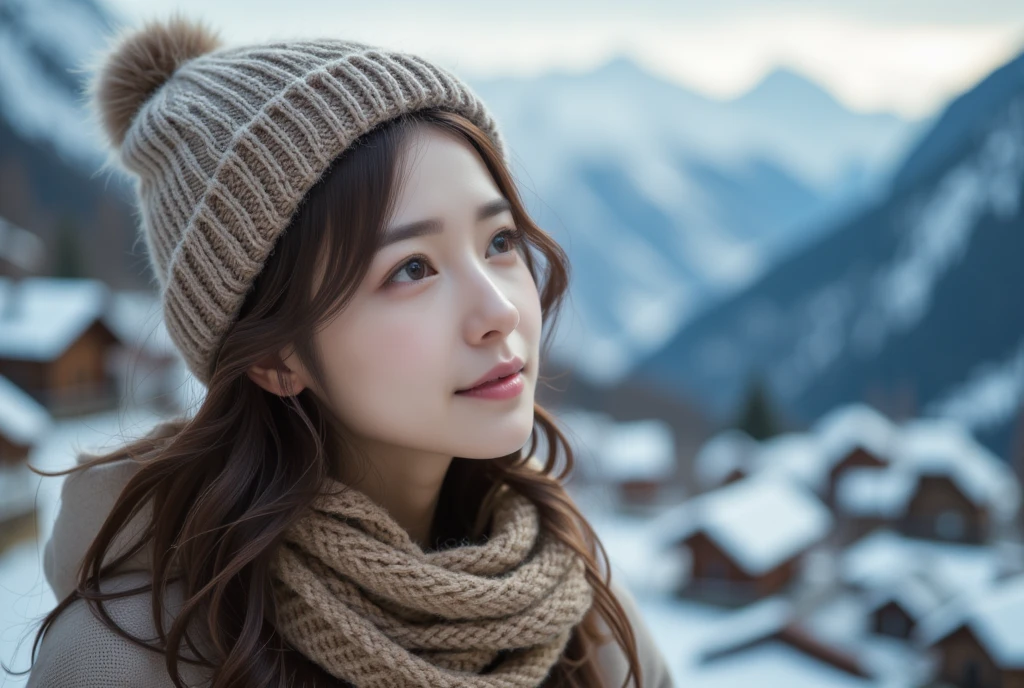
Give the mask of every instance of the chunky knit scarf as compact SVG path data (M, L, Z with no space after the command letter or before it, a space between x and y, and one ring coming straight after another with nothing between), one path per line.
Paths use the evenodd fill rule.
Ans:
M388 513L362 493L331 480L328 491L341 493L321 495L308 515L289 532L274 562L275 595L278 609L277 628L287 641L331 675L363 688L415 686L533 688L541 684L563 652L574 626L582 620L592 603L592 591L584 576L584 564L577 554L542 530L536 505L506 485L500 489L489 536L483 544L464 544L449 549L424 551Z

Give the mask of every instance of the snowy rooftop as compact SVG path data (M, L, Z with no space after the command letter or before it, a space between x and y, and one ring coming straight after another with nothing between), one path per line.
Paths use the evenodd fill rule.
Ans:
M756 458L755 470L759 472L772 472L797 481L820 494L823 490L827 474L827 468L820 443L815 436L803 433L786 433L768 439L761 444L761 449Z
M45 257L46 247L42 240L35 234L13 224L3 218L0 218L0 258L26 272L38 270Z
M817 543L826 536L832 525L832 515L818 498L801 486L784 477L764 475L744 479L692 499L688 504L690 511L687 527L680 534L703 532L734 559L735 563L750 575L761 575Z
M0 356L13 359L43 361L52 360L58 356L96 320L102 318L108 291L106 286L97 280L48 278L33 277L15 281L0 277Z
M155 294L145 291L119 291L113 293L104 321L122 342L130 346L162 355L172 355L177 351L163 321L161 306L158 298Z
M897 467L883 469L872 467L853 467L842 473L836 485L836 506L839 512L853 517L894 519L903 515L917 484L917 476L913 472Z
M891 581L895 573L904 574L912 572L925 574L937 589L945 591L950 595L960 594L986 586L999 575L1001 563L997 548L969 545L961 545L906 538L890 530L878 530L850 545L841 555L840 570L842 579L845 584L868 589L874 589Z
M923 620L919 629L918 638L924 645L933 645L964 625L968 627L1001 668L1024 669L1024 574L1013 578L1002 581L967 598L953 602Z
M826 477L826 468L818 441L814 436L803 433L786 433L758 442L740 429L730 429L719 433L705 443L695 458L695 468L696 478L702 490L708 490L720 485L735 469L746 475L767 472L793 479L816 491L821 491Z
M671 476L676 467L674 434L670 426L662 420L652 419L635 421L612 423L605 430L603 441L597 450L603 477L611 481L641 480L661 480Z
M862 447L883 461L888 460L892 444L895 439L897 428L892 422L873 408L863 403L855 403L835 408L823 416L814 424L812 431L819 439L828 466L832 467L858 447Z
M50 414L30 396L5 377L0 375L0 433L16 444L24 446L31 446L41 438L43 434L51 425Z
M720 485L730 473L737 469L745 473L750 469L754 456L759 449L758 442L740 429L733 428L722 431L705 442L695 457L695 476L701 489L706 490Z
M671 476L676 470L675 434L669 425L658 418L619 422L609 414L578 408L558 409L556 419L573 451L579 472L593 479L612 482L631 480L662 480Z
M948 591L940 587L924 571L894 571L888 580L877 579L871 582L872 587L868 593L866 600L868 609L874 611L891 602L895 602L916 620L920 619L936 610L949 596Z
M1012 517L1019 509L1021 496L1018 482L1010 467L973 438L963 426L955 421L940 419L918 419L907 424L902 431L895 458L901 466L920 475L939 475L949 477L975 505L990 509L996 517L1004 519Z

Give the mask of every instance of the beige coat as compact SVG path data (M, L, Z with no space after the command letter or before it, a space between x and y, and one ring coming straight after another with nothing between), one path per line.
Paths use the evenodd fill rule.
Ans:
M59 616L42 641L38 657L30 676L28 688L172 688L173 684L166 671L162 655L142 649L110 630L90 612L82 600L77 600ZM124 460L69 475L64 482L60 509L52 535L45 546L44 573L58 599L63 599L74 587L77 566L134 468L133 462ZM613 578L612 587L627 613L635 631L644 679L643 688L673 688L664 657L659 652L630 592ZM147 639L155 639L155 625L151 617L149 596L136 595L105 604L117 623L132 634ZM610 688L621 686L627 671L626 657L613 640L600 649L599 659ZM120 573L105 580L104 591L135 587L146 582L146 557L141 552ZM181 674L189 686L208 686L209 679L188 664L180 663ZM167 603L172 611L180 601L180 592L172 586Z

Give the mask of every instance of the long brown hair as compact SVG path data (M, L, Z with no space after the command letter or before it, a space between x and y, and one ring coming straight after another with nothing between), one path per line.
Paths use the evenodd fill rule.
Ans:
M74 600L83 598L106 625L132 642L165 654L168 673L180 688L179 661L211 668L214 688L249 688L292 685L334 686L339 683L294 651L274 629L270 566L273 550L314 499L328 471L328 456L357 460L345 438L345 429L308 389L291 396L277 396L256 385L245 373L254 363L278 362L278 352L292 347L314 377L321 380L323 368L312 335L344 307L367 272L395 200L399 164L410 129L423 123L464 138L480 155L499 189L511 203L515 223L525 232L525 260L540 292L543 318L548 329L541 346L546 352L569 279L569 264L563 249L528 217L510 173L488 137L463 116L433 108L392 119L357 139L331 166L304 199L269 258L217 354L208 391L195 414L160 424L150 434L108 454L86 456L88 461L53 476L128 458L139 464L85 555L75 588L43 619L33 644L33 659L45 631ZM435 528L437 542L479 535L491 499L501 484L510 485L537 504L544 527L586 559L586 576L594 591L594 602L544 686L601 687L595 648L609 638L600 632L599 619L604 620L631 667L622 687L641 678L634 631L611 589L607 553L561 484L574 468L573 452L551 413L534 403L534 431L528 448L487 461L454 458L442 486ZM111 599L149 592L159 644L152 645L117 626L103 605ZM146 547L151 547L148 583L127 591L101 592L100 580ZM108 562L112 542L148 503L153 511L131 547ZM164 594L174 582L181 582L184 602L165 634ZM526 465L539 447L539 432L545 434L543 471ZM326 258L328 280L314 293L315 268ZM215 656L201 654L194 634L200 632ZM180 653L186 645L195 656Z

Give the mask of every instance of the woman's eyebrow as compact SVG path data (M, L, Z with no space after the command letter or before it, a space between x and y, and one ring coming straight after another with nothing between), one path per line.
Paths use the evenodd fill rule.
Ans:
M440 233L443 231L443 221L433 218L395 226L388 229L382 241L381 248L397 242L416 237ZM511 211L511 205L506 198L501 197L478 207L476 221L480 222L506 211Z

